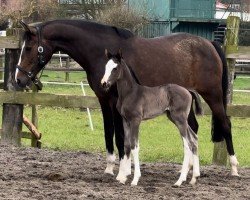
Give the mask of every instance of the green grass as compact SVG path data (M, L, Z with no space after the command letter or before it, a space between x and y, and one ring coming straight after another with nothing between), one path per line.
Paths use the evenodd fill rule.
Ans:
M94 131L91 131L88 122L87 113L78 109L50 108L40 107L38 108L39 118L39 129L42 133L42 141L43 147L48 148L66 150L85 150L91 152L100 152L105 153L105 146L103 134L103 129L101 113L99 110L95 110L91 111L94 125ZM183 154L182 143L178 131L174 125L168 121L164 115L151 120L145 121L141 124L140 131L140 148L141 146L140 156L142 161L146 161L153 162L157 161L164 162L174 162L181 163ZM249 143L250 139L250 118L245 119L237 118L232 118L234 143L238 158L241 166L250 166L250 155L249 157L250 147ZM199 148L201 164L204 165L211 164L213 145L210 135L210 116L204 116L202 117L198 117L200 127L199 132ZM28 106L25 110L26 115L30 115L30 109ZM29 145L31 141L27 140L23 140L25 145Z
M42 134L42 147L47 148L66 150L85 150L91 152L101 152L105 154L105 147L103 126L101 110L91 110L94 126L94 131L90 130L86 111L78 109L52 108L38 106L39 120L39 129ZM142 161L146 161L153 162L157 161L164 162L176 162L181 163L183 154L182 143L178 132L175 126L167 120L164 115L159 117L142 123L140 129L140 157ZM250 118L232 118L233 135L235 150L241 166L250 166L250 147L249 143L250 139ZM206 165L211 163L213 150L213 144L210 137L211 125L210 116L198 117L200 127L199 132L199 148L201 164ZM44 85L43 92L55 93L74 94L82 95L81 86L62 86ZM250 100L250 93L234 93L234 103L243 104L249 104ZM237 89L250 89L250 79L236 78L234 88ZM63 79L65 73L59 72L57 73L50 73L46 76L41 77L43 81L55 81L55 77ZM74 73L69 75L77 84L83 79L87 77L81 73ZM30 117L31 115L31 110L29 106L25 106L25 114ZM85 87L87 95L94 95L93 91L87 87ZM23 139L23 145L30 145L30 140Z

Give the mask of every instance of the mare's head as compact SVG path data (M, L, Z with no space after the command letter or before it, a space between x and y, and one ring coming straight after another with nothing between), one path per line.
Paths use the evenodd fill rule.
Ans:
M108 90L117 80L119 80L121 74L122 56L121 50L116 54L111 54L106 48L105 50L105 54L108 60L108 61L105 66L105 73L101 81L102 86L106 89Z
M15 80L19 87L24 88L27 86L29 86L31 82L37 82L38 80L36 77L39 72L43 69L46 64L50 59L53 53L53 49L51 45L49 43L47 39L46 41L43 35L44 31L41 25L34 26L30 26L22 22L20 22L22 26L25 30L21 52L18 64L17 64L15 76Z

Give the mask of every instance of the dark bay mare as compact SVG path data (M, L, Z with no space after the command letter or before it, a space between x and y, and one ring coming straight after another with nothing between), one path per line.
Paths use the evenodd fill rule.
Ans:
M130 31L114 27L86 21L76 20L55 20L32 26L21 23L25 30L24 39L20 57L15 75L15 81L21 87L26 87L30 82L35 80L37 73L42 70L51 58L53 53L60 50L68 54L85 69L90 87L92 88L99 100L103 114L108 166L104 172L112 174L115 158L114 153L113 137L115 132L115 139L119 154L120 160L124 155L124 133L123 129L122 118L116 108L117 97L118 97L115 84L107 94L102 87L100 81L104 73L104 69L107 59L103 53L106 48L113 52L117 52L121 47L123 50L123 56L127 64L134 72L139 81L142 85L151 86L163 85L169 83L174 83L197 91L208 104L212 111L214 122L212 140L218 142L225 139L227 146L227 150L230 156L231 171L232 175L238 175L237 168L237 161L233 147L230 121L226 115L226 101L228 81L226 62L224 55L221 49L218 45L203 38L185 33L178 33L152 39L141 38L133 35ZM195 133L198 129L198 124L192 111L189 116L189 125Z
M105 67L105 73L101 81L102 87L109 89L113 84L117 84L118 95L117 108L123 119L124 135L124 150L125 154L121 161L118 175L116 179L125 184L127 176L131 174L131 151L134 159L134 177L131 185L137 185L138 181L141 176L139 161L139 128L141 121L153 118L162 114L166 113L168 117L176 126L178 128L184 144L184 158L180 176L175 185L179 186L186 180L189 168L193 166L193 171L192 180L190 181L191 185L196 183L196 179L200 174L198 151L198 137L188 124L188 118L193 100L195 101L196 107L196 114L202 114L201 102L198 95L193 91L189 91L183 87L175 84L170 84L152 87L143 86L137 83L136 79L133 77L133 73L126 64L120 50L115 56L106 50L106 56L109 59Z

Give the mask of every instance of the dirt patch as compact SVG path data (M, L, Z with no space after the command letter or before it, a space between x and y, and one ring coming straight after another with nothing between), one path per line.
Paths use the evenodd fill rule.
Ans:
M177 180L178 176L177 172L181 165L169 163L142 163L141 167L142 173L142 177L139 182L139 185L131 188L130 183L132 178L130 177L126 185L122 185L117 182L113 176L103 174L105 167L105 159L102 155L89 153L81 151L79 152L65 152L42 149L6 147L2 145L0 148L0 199L32 199L36 200L49 199L72 199L127 199L131 200L164 199L250 199L250 168L239 168L240 177L231 177L227 168L211 166L201 167L201 176L198 180L198 184L193 187L186 182L179 188L173 187L173 183ZM117 174L118 165L117 163L116 174Z

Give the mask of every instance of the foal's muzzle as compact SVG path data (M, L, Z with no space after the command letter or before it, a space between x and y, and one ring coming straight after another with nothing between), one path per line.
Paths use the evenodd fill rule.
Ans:
M103 81L102 80L101 84L104 89L107 90L110 88L111 84L109 82Z

